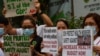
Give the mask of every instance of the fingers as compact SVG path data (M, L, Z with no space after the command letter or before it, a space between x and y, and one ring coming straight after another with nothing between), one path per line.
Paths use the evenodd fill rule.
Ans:
M6 13L8 11L4 8L3 7L2 14L5 15Z
M40 4L38 0L34 0L34 5L38 13L40 10Z
M99 53L100 53L100 46L93 46L93 51Z

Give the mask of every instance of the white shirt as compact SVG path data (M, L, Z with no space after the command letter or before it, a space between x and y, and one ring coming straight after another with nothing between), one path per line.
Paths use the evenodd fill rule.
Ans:
M4 53L2 49L0 47L0 56L4 56ZM3 43L4 43L4 41L3 37L0 37L0 42Z
M44 29L46 25L41 25L37 27L37 35L41 37L43 37L43 29Z
M37 30L35 31L37 31L37 35L41 37L43 37L43 29L44 29L46 25L39 25L41 26L37 26ZM16 29L17 35L23 35L23 29L22 28L18 28Z
M100 37L97 37L94 41L94 46L100 46ZM96 56L99 56L97 52Z

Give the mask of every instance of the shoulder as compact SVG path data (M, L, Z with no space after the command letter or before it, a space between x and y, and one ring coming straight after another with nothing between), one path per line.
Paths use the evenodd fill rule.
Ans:
M22 28L18 28L16 29L17 35L23 35L23 29Z
M37 26L37 29L40 29L46 27L46 25L41 25Z
M37 35L41 36L42 37L44 27L46 27L46 25L41 25L37 27Z

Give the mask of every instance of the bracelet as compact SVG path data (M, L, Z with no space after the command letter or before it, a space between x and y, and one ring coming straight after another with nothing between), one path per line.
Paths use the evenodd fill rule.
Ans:
M38 14L41 15L44 13L42 12L40 13Z

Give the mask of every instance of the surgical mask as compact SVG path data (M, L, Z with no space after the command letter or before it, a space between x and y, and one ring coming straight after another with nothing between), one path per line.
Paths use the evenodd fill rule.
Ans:
M4 28L0 28L0 35L3 35L4 33Z
M94 26L85 26L84 29L92 29L93 33L93 35L96 35L97 31L96 32L96 27Z
M33 28L31 29L25 29L23 30L23 34L29 36L33 34L35 32Z

